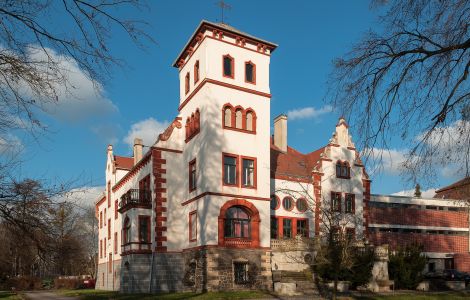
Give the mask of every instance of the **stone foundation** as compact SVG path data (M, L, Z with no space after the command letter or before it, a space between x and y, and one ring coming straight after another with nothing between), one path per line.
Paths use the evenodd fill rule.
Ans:
M109 290L116 291L120 290L120 276L121 262L122 261L118 260L113 262L112 270L110 272L108 263L103 263L98 265L97 271L96 282L95 288L101 290Z

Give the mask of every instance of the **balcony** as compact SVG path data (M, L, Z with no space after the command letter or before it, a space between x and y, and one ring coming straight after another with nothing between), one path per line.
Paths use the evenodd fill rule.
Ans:
M122 195L118 211L122 213L132 208L145 208L152 209L151 197L151 193L149 190L137 189L131 189Z
M314 247L315 240L298 236L294 238L284 239L271 239L271 249L274 251L279 251L283 252L288 251L311 251L315 248Z

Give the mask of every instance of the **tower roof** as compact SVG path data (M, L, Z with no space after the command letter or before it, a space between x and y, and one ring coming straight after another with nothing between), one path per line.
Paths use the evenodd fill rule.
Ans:
M255 42L263 43L270 47L270 50L273 51L279 45L262 39L251 35L237 29L229 25L223 23L219 23L211 22L206 20L202 20L199 25L194 32L175 60L173 64L174 67L177 67L177 64L180 59L185 53L198 33L205 27L214 29L218 29L236 35L244 37Z

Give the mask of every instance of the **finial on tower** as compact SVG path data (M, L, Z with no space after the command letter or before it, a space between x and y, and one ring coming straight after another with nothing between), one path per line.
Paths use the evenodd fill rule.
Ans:
M216 3L221 9L221 23L224 24L225 24L224 21L224 11L225 9L229 10L231 9L231 5L228 4L224 1L222 0Z

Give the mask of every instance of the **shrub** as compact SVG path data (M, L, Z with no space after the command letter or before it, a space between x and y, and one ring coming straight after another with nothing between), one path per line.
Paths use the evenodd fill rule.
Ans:
M15 277L8 279L6 284L9 290L13 288L17 290L28 290L41 289L42 287L42 282L39 278L35 277L27 276L17 276L19 277Z
M401 289L409 289L414 290L423 279L422 272L426 263L426 259L422 253L423 251L423 246L415 243L405 246L390 254L388 266L389 276L395 283L395 287Z
M54 280L54 287L57 289L78 289L82 284L82 280L80 280L77 278L57 278L55 279Z

